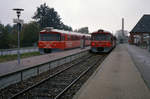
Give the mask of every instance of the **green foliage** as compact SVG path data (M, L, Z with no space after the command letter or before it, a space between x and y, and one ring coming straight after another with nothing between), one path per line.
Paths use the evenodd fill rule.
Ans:
M72 27L68 26L63 24L60 29L64 30L73 31Z
M10 37L9 43L9 47L12 48L16 48L18 43L18 33L17 26L15 25L11 28L14 28L12 30L9 34L9 39Z
M83 27L79 29L74 30L76 31L75 32L85 33L89 33L88 27Z
M35 22L32 22L28 24L24 24L22 28L21 37L21 46L33 46L35 42L36 43L37 43L40 29L39 25Z
M12 26L8 25L4 26L5 25L0 24L0 49L16 48L18 45L18 29L17 25ZM27 24L25 24L23 25L20 33L20 43L21 47L29 46L33 46L36 42L37 44L38 38L38 37L40 29L39 25L35 22L31 22Z
M37 9L33 17L33 20L34 18L37 22L38 23L39 23L41 28L43 29L45 27L52 27L57 29L61 29L65 30L72 31L72 28L71 27L64 24L61 20L60 16L54 8L52 8L48 7L45 3L42 5L39 6L41 7L37 7Z
M9 48L9 42L8 29L3 26L5 25L0 24L0 49L4 49Z
M40 24L41 28L47 27L51 27L58 28L61 26L61 20L60 22L61 19L57 12L53 9L55 8L50 8L45 4L41 5L39 5L41 6L37 8L37 12L36 10L34 17L33 15L33 19L38 20L36 21Z
M13 28L11 25L7 24L5 27L6 31L7 30L10 34Z

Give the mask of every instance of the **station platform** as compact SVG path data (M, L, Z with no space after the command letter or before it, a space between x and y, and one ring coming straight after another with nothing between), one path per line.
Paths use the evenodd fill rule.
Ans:
M91 47L87 47L83 49L79 48L67 50L59 52L49 53L51 54L46 54L38 56L31 57L27 58L21 59L21 63L19 65L17 60L6 62L0 63L0 76L6 75L6 74L18 71L24 69L28 68L44 63L57 59L67 56L77 53L87 50L91 49L89 48Z
M133 61L138 57L134 54L136 53L138 53L142 54L140 55L139 56L147 54L145 51L145 53L141 53L143 50L135 46L126 44L121 44L117 46L116 47L103 62L89 79L74 96L73 99L150 99L150 91L145 80L143 80L143 75L136 64L137 61ZM140 65L138 66L143 66L144 68L144 65Z

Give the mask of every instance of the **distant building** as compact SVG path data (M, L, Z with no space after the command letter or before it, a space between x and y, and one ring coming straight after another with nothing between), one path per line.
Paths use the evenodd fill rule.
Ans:
M138 22L135 26L130 32L130 43L133 44L146 44L144 43L148 44L148 42L150 35L150 15L146 15L148 14L144 15L143 16Z
M129 32L126 30L124 30L124 34L123 35L122 30L118 30L116 33L116 35L118 42L123 43L127 43L128 41L128 36Z

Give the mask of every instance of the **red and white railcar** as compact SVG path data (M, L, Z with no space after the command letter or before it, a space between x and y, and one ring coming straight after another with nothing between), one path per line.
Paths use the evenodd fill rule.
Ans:
M101 29L97 31L92 33L91 36L91 52L110 52L116 45L116 40L114 36L112 35L113 34L107 31L101 30Z
M46 28L40 32L38 45L40 52L43 52L48 53L54 51L58 51L68 49L80 47L81 43L81 39L84 38L85 40L85 46L89 46L90 44L90 39L91 35L89 34L75 33L77 32L66 31L62 30L54 29L50 27L49 27L47 28Z

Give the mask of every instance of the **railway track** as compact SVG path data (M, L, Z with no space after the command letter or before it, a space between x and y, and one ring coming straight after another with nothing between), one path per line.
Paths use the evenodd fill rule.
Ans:
M100 59L97 59L94 63L90 64L92 65L90 66L79 76L77 76L79 77L75 80L68 86L59 94L53 99L72 99L75 94L81 87L88 79L93 73L102 62L106 57L108 55L105 55L101 57L97 57Z
M84 76L89 75L86 73L91 73L88 71L92 71L92 69L96 68L99 64L106 56L107 55L89 55L85 57L83 58L85 59L79 59L73 62L72 62L66 66L67 67L61 69L54 73L47 76L41 81L28 87L29 88L25 88L18 93L11 96L10 99L45 99L60 99L60 97L68 97L68 94L66 94L69 90L69 94L71 92L73 95L77 89L70 90L75 86L78 85L78 87L74 87L79 89L79 86L78 81L80 84L80 80L83 82L81 79L87 78L89 78ZM71 96L73 96L72 94ZM70 98L70 95L69 96Z

